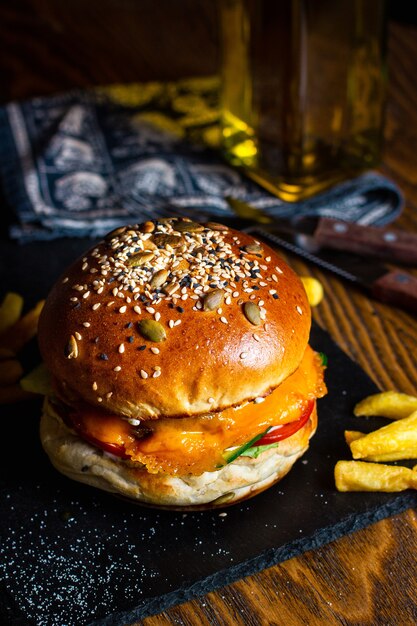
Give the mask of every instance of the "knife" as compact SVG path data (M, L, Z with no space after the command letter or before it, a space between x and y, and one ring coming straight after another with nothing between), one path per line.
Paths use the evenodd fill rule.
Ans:
M295 233L309 236L309 247L317 251L322 248L328 248L342 250L368 256L373 256L404 264L417 265L417 233L411 233L397 229L366 226L331 218L310 216L306 217L282 218L274 218L236 198L228 197L227 201L236 214L243 219L262 224L273 231Z
M245 216L239 211L240 222L239 227L249 234L263 238L273 244L301 257L306 260L351 282L379 301L399 307L413 313L417 313L417 278L406 272L398 270L389 270L377 261L353 254L347 254L339 250L318 250L313 238L307 234L300 235L293 227L279 230L279 223L261 213L264 224L254 225L253 220L249 226L242 223L252 219L249 211L258 211L246 204L248 208Z

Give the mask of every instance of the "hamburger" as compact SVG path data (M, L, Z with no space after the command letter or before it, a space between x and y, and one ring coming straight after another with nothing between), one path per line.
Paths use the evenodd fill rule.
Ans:
M326 394L321 358L308 346L311 318L310 307L301 280L272 249L248 235L213 222L199 224L186 218L167 218L116 229L74 263L56 283L48 297L39 322L40 351L53 380L53 393L45 399L40 431L42 444L54 467L68 477L148 505L172 508L208 508L231 504L254 495L282 479L307 448L317 425L316 399Z

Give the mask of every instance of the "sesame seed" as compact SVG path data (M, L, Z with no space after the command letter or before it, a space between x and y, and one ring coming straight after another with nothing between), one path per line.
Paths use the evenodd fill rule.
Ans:
M264 402L265 398L261 397L258 397L254 399L254 403L257 404Z
M134 418L130 418L127 420L130 425L135 426L139 426L140 424L140 420Z
M247 358L248 354L247 352L242 352L240 355L240 359L244 360L245 359Z
M95 382L93 382L92 387L92 389L96 391L98 388L97 383Z
M109 399L110 399L113 394L113 392L109 392L106 394L106 398Z
M82 270L85 271L88 267L88 263L86 262L84 262L82 266Z
M301 308L301 306L300 308L297 304L296 309L297 311L301 316L303 312Z
M111 302L108 302L106 306L109 307L113 305L114 303L114 301L109 301Z
M208 399L208 403L212 404L213 402L214 404L215 400L213 397L209 397Z
M65 277L62 282L62 284L64 284L68 282L69 278L67 277Z
M270 295L272 295L276 294L276 290L274 289L270 289L269 292Z
M222 316L221 318L220 316L220 321L225 324L228 324L228 319L227 321L226 317Z
M161 316L160 312L156 312L154 315L154 319L157 321L160 321L158 320L162 317Z
M261 341L259 335L258 335L255 333L252 335L254 340L258 342L260 342Z
M154 314L155 313L155 309L153 307L147 306L149 307L145 307L146 311L150 313L150 314Z
M140 375L142 379L146 379L148 378L148 374L145 370L141 369L140 371Z
M231 297L229 296L227 296L225 300L225 303L228 305L232 304L231 303Z
M175 323L174 320L170 319L168 323L169 327L169 328L173 328Z
M277 266L276 265L275 269L278 273L283 274L283 270Z
M77 340L82 340L82 335L80 333L76 331L74 334Z
M122 367L121 369L121 366L117 366L113 368L113 371L117 372L121 371Z
M154 370L159 370L157 371L161 370L161 367L160 366L154 366Z
M119 345L118 350L119 353L123 353L125 352L125 348L123 343Z
M123 313L122 314L126 312L127 308L125 305L119 308L119 313Z
M153 354L159 354L160 352L160 350L156 347L151 347L150 349Z
M116 297L118 293L118 288L116 287L114 288L113 288L112 292L113 296L115 296Z
M236 298L240 296L238 295L240 295L238 291L234 291L232 294L233 298Z
M70 300L72 302L78 302L78 298L76 297L71 297Z
M174 326L179 326L182 322L183 321L179 319L174 322Z
M83 297L82 295L83 299L87 299L89 297L90 293L90 291L86 291L83 295Z
M137 305L136 304L133 308L134 312L136 312L139 316L141 313L141 308Z
M161 371L159 370L155 370L152 375L153 378L156 378L160 376L161 375Z
M260 280L259 285L263 287L267 286L267 283L263 281L261 281Z
M266 262L270 262L271 260L271 256L269 256L265 258L265 260Z
M98 309L101 305L101 303L97 302L99 303L95 303L92 307L92 308L94 311Z
M264 304L264 301L263 300L259 300L258 304L261 308Z
M97 400L100 404L102 402L103 398L99 396L98 398L97 396Z
M87 328L91 326L90 322L83 322L83 326Z
M272 278L274 282L278 282L278 279L276 275L274 274L273 273Z

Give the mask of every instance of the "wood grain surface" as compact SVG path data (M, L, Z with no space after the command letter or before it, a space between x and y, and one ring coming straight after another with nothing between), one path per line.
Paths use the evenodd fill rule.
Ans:
M211 73L215 68L217 53L213 2L200 0L178 2L142 0L99 1L20 0L0 5L0 30L2 45L0 98L4 101L85 85ZM410 626L417 623L417 516L414 510L399 515L214 592L142 621L141 626L187 625L220 626L276 625L284 626L341 624L363 626ZM359 363L381 388L417 394L417 319L394 308L372 301L339 280L294 258L287 258L300 274L318 277L325 288L325 300L313 311L316 321L328 331L343 350ZM381 171L393 179L404 191L407 207L396 225L417 233L417 82L416 77L417 27L391 23L389 30L389 59L390 79L386 126L386 144Z

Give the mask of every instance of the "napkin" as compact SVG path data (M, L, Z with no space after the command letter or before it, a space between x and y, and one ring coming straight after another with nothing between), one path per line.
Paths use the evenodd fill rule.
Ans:
M312 198L295 204L283 202L247 178L244 173L226 164L216 150L220 135L218 123L218 82L216 78L199 78L166 83L146 83L76 91L9 104L0 109L0 178L3 198L11 216L10 236L22 242L52 239L65 236L100 236L117 226L176 213L199 219L221 219L232 215L225 199L226 195L237 197L274 216L319 215L367 224L383 225L393 220L401 210L403 201L398 188L385 177L375 172L369 172L342 183Z

